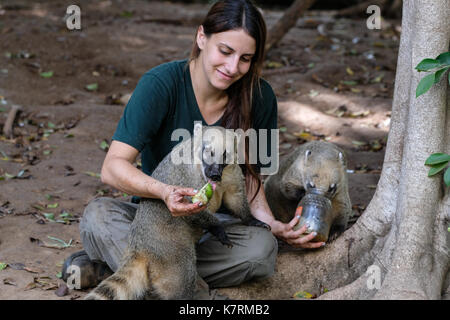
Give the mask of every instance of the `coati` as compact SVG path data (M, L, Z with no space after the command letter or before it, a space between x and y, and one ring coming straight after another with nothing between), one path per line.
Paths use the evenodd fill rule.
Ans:
M300 200L308 193L312 193L331 199L331 209L332 223L329 240L333 240L346 229L348 220L352 213L350 197L348 191L347 162L344 152L334 144L322 141L312 141L299 146L286 158L280 162L279 171L274 175L268 177L264 185L267 201L275 217L282 222L287 223L292 220Z
M189 216L173 217L163 201L158 199L142 199L132 223L127 251L118 270L87 295L85 299L193 299L197 277L195 245L206 228L225 245L232 245L218 219L213 215L223 203L231 212L242 220L244 224L269 228L266 224L254 218L251 214L245 190L245 178L237 161L238 157L234 154L234 163L226 164L227 157L236 152L236 134L226 134L223 127L205 127L201 127L202 137L200 145L196 147L195 138L180 142L159 164L151 176L169 185L179 185L185 187L201 187L210 179L215 180L216 186L212 197L202 212ZM187 152L193 156L198 155L201 160L199 164L186 163L174 164L172 154L178 155Z

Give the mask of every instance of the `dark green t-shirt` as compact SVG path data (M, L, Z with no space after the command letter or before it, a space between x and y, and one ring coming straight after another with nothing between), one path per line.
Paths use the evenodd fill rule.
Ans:
M186 59L162 64L146 72L140 80L129 101L119 122L112 139L128 144L141 152L142 171L150 175L159 163L180 141L171 141L172 132L176 129L181 128L187 129L192 136L194 127L194 121L202 121L202 125L207 125L200 112L193 89L189 68ZM267 81L261 80L261 88L262 98L259 94L259 90L255 90L252 109L254 116L252 120L254 129L277 129L277 103L275 95ZM221 118L215 123L209 125L220 125Z

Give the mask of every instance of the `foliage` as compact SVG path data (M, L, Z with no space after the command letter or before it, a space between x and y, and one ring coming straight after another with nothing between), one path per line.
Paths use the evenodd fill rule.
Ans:
M450 52L444 52L434 59L427 58L423 60L414 68L420 72L426 71L427 72L431 71L432 73L424 77L419 83L416 89L416 98L425 93L432 87L432 85L439 82L446 71L450 69ZM448 77L449 85L450 83L450 74L449 72Z
M426 165L431 167L428 173L429 177L433 176L445 169L450 161L450 155L443 153L435 153L429 156L425 163L425 165ZM450 186L450 167L446 169L444 176L444 181L447 186Z

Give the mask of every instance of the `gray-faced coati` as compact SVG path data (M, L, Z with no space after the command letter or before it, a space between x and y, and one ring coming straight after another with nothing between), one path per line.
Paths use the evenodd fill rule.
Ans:
M139 299L143 298L166 299L193 299L197 278L195 244L200 238L204 229L209 229L223 244L232 245L219 221L214 215L222 203L245 224L269 228L268 226L251 215L245 189L245 178L238 163L226 164L224 160L232 153L237 152L235 134L225 134L223 127L201 127L202 137L200 145L196 146L193 138L176 145L171 153L165 157L152 174L155 179L170 185L201 188L209 179L215 180L216 188L204 211L190 216L174 217L161 199L142 199L131 227L128 249L118 270L87 295L85 299ZM193 156L201 154L199 164L188 163L174 164L171 154L179 155L188 152ZM238 156L232 158L237 162Z
M280 164L279 172L273 176L269 176L264 185L267 201L275 217L282 222L287 223L293 219L295 212L300 200L308 193L313 193L317 195L325 197L331 200L331 209L329 213L332 217L326 220L332 221L330 236L328 239L332 240L345 230L347 226L348 220L352 212L350 199L348 191L348 183L346 161L344 152L334 144L322 141L312 141L299 146L286 158Z

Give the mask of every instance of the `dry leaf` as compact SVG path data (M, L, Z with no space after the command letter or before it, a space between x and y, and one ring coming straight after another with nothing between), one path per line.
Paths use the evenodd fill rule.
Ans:
M13 280L9 278L5 278L4 280L3 278L3 284L8 285L10 285L17 286L16 282Z

